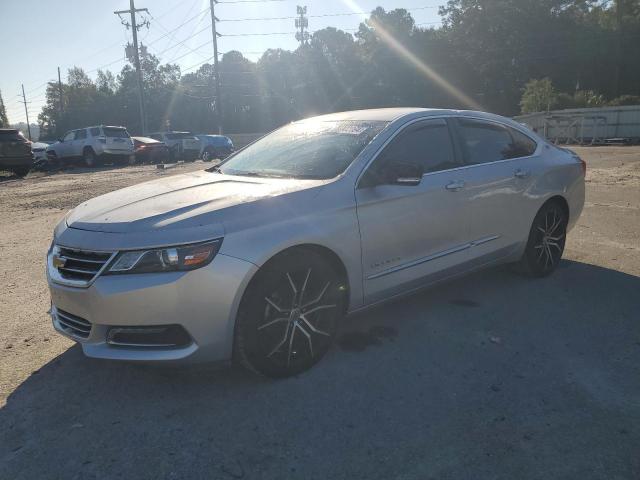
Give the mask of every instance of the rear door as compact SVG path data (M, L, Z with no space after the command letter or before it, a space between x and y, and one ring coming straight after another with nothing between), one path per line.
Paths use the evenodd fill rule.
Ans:
M537 172L535 151L536 143L525 135L501 123L471 118L457 118L456 123L456 130L462 149L466 166L462 178L465 185L463 192L467 202L469 211L470 257L491 259L507 255L526 237L530 224L529 205L533 203L528 201L525 194Z
M360 228L365 297L368 304L425 282L425 277L434 277L445 274L466 260L468 232L464 197L456 186L460 163L445 119L420 120L406 127L388 143L363 174L356 189L357 214ZM387 183L383 180L370 181L371 177L384 178L383 170L395 164L421 164L424 174L415 185Z

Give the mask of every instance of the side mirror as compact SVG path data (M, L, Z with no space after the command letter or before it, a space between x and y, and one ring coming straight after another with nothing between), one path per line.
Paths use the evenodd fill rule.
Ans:
M418 164L410 163L396 163L388 166L383 172L383 176L386 184L405 186L415 186L420 184L424 173L422 166Z

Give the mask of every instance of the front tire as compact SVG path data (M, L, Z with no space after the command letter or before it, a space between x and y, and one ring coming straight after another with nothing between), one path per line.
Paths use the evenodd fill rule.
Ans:
M560 262L565 247L568 218L565 210L559 202L552 201L545 204L538 212L531 227L527 244L524 254L520 262L520 266L524 273L534 277L542 277L550 275L557 267Z
M212 161L216 157L214 149L207 147L204 151L202 155L202 159L204 162L208 162Z
M233 358L245 367L253 371L270 377L279 378L294 375L309 369L323 357L330 347L335 337L337 328L345 310L346 290L343 280L324 257L311 249L297 249L282 253L265 265L256 275L243 296L237 318Z
M22 166L24 167L17 167L13 168L13 172L16 176L21 177L25 177L31 169L31 168L27 166Z

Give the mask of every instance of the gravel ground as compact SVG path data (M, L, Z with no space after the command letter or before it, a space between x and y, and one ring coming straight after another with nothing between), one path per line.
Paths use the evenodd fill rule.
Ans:
M147 479L307 478L426 479L639 479L640 470L640 147L606 147L575 149L588 161L586 208L576 228L569 234L565 259L554 276L540 280L521 278L503 267L485 271L354 317L345 328L338 344L314 370L295 378L272 382L235 369L150 367L85 359L76 345L53 332L48 315L49 297L44 276L44 259L54 225L68 209L95 195L157 177L203 168L200 162L161 171L147 166L89 171L79 169L49 175L31 174L24 180L0 176L0 325L0 479L140 478Z

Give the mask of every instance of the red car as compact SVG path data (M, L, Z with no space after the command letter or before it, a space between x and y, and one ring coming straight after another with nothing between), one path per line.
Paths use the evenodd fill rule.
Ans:
M163 163L169 159L169 147L164 143L148 137L132 137L134 144L134 150L136 159L136 163Z

